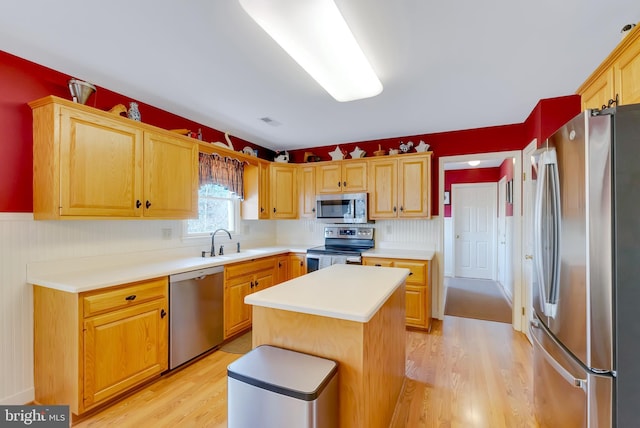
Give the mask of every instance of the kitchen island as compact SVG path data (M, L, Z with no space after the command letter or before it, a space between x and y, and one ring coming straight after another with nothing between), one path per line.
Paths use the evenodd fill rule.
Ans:
M335 265L246 296L245 303L253 305L253 347L267 344L332 359L338 362L339 390L339 415L341 427L388 427L403 383L405 371L405 282L409 273L408 269L345 265Z

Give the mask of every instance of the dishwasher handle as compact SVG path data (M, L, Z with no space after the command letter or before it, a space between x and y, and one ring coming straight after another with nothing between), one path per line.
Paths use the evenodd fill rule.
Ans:
M169 277L169 282L172 284L182 281L193 280L200 280L210 275L221 274L225 271L223 266L216 266L212 267L189 271L171 275Z

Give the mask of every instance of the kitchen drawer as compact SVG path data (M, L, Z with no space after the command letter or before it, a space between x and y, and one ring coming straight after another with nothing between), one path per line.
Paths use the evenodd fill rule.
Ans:
M392 260L377 258L373 258L369 259L365 258L363 261L364 266L365 265L381 267L393 267L393 262Z
M157 299L163 298L167 295L168 277L163 277L138 283L131 284L121 288L112 288L107 291L97 291L88 293L82 297L82 301L83 313L85 318L98 314L131 306Z
M255 259L250 261L237 263L233 264L225 265L225 278L227 279L264 270L271 270L275 269L275 265L276 257L267 257L265 258Z
M393 263L393 267L410 269L411 273L407 280L407 284L413 284L424 285L426 276L426 263L401 261L397 261Z

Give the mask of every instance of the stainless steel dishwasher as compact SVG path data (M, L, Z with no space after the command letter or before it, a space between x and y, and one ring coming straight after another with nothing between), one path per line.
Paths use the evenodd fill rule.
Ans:
M191 271L169 276L169 310L170 321L169 344L169 369L173 369L211 349L219 345L223 340L223 267L219 266Z

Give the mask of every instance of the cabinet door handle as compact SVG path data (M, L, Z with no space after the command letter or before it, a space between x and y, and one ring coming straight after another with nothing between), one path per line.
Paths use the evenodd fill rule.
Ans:
M397 212L397 209L395 205L393 208L393 211L394 213Z
M140 207L142 204L140 200L136 200L136 208L140 208Z
M255 283L255 287L258 287L259 283L256 279Z
M131 301L135 300L137 296L135 295L130 295L124 298L126 299L124 300Z
M281 262L278 262L278 267L281 268L282 266Z
M147 209L151 206L151 205L150 201L147 200L145 205Z
M414 273L410 271L409 276L413 275Z
M254 288L254 283L255 282L251 281L250 286L252 288Z
M346 189L347 185L346 181L343 181L343 187L345 187Z
M273 211L275 213L276 213L276 209L274 206Z
M261 207L260 210L260 212L264 212L265 211L264 207Z
M404 211L403 206L400 207L400 208L401 213L402 212Z
M301 267L304 266L304 262L302 261L300 261L300 265Z
M160 314L161 318L164 318L167 314L168 313L164 310L166 309L162 309Z
M312 208L312 212L315 213L316 212L316 208L314 208L316 207Z
M376 267L381 267L381 264L375 264Z

